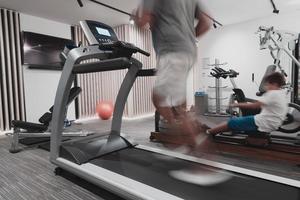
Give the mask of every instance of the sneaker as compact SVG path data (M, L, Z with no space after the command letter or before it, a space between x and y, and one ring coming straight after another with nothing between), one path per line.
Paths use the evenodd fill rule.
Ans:
M186 170L180 170L170 171L169 174L172 177L178 180L185 182L202 186L213 186L229 181L233 176L233 175L226 171L222 170L206 172L197 171L193 170L189 170L185 169Z

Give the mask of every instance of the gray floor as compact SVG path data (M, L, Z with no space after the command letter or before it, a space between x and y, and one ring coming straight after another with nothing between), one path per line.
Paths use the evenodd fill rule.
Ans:
M8 139L4 138L0 140L0 199L19 200L33 200L37 199L58 200L85 200L89 199L93 200L110 199L120 199L120 198L98 188L94 188L90 185L81 180L69 180L59 176L55 176L53 172L55 168L49 161L49 152L39 149L27 149L17 154L10 154L8 151ZM264 160L255 160L243 157L236 154L220 154L212 156L204 153L198 152L196 155L200 157L209 158L226 163L275 174L300 180L300 168L295 165L288 164L284 162L275 162ZM161 148L165 148L161 144L149 142L149 134L153 129L153 118L149 119L139 120L132 121L128 120L123 123L123 132L126 133L137 142L143 144ZM103 122L95 120L88 123L81 124L76 126L83 127L89 130L100 131L109 130L110 126L110 122ZM76 182L80 184L79 186Z
M100 194L98 195L62 177L54 175L55 166L49 163L49 153L40 149L28 149L17 154L10 154L7 149L7 139L5 138L0 140L0 155L1 153L0 162L0 200L7 200L84 200L91 199L89 200L116 199L114 200L121 199L117 197L99 189Z

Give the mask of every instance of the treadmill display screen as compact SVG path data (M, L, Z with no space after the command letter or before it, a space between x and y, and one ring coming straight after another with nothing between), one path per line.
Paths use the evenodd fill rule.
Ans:
M110 32L106 29L100 27L96 27L97 32L101 35L102 35L110 37L111 36Z
M118 41L118 38L112 27L109 26L105 24L99 22L86 20L86 21L83 22L83 29L86 29L90 31L87 31L87 36L88 40L91 39L90 43L101 44L113 41Z

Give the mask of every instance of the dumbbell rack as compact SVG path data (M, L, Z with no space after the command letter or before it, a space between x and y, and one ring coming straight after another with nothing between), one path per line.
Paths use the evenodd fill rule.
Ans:
M223 117L227 117L231 116L227 113L225 112L222 112L221 108L222 104L222 101L228 99L227 97L221 97L221 90L229 87L227 86L222 86L222 83L221 78L215 78L215 86L210 86L207 88L215 89L215 97L209 97L209 99L214 99L216 104L215 108L215 112L209 112L204 115L206 116ZM219 63L221 62L217 59L215 59L215 63L214 64L210 64L207 66L213 67L217 67L227 65L227 63Z

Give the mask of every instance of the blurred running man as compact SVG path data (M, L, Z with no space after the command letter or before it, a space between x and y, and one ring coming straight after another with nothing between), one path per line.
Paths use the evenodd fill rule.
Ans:
M202 35L210 29L210 22L201 11L200 3L196 0L144 0L136 13L135 23L140 27L143 27L149 23L152 32L153 44L156 53L157 61L157 76L153 92L153 103L160 115L167 121L170 132L174 131L179 128L177 131L190 135L194 140L194 146L201 142L196 139L198 129L192 122L193 120L186 113L186 85L189 72L196 61L197 55L196 38ZM198 21L196 27L194 21Z
M152 32L153 44L156 53L157 61L157 76L153 92L153 103L157 110L168 123L169 132L176 131L190 135L193 139L195 147L201 144L206 137L201 134L197 136L199 129L195 126L194 119L186 113L186 85L189 72L196 61L197 55L196 38L204 34L209 30L211 25L209 21L202 12L200 4L197 0L144 0L142 5L136 13L136 23L139 27L143 27L148 23ZM199 168L194 169L193 168L168 172L173 177L188 182L204 186L213 185L227 181L232 177L220 170L216 171ZM194 21L198 21L196 25Z

